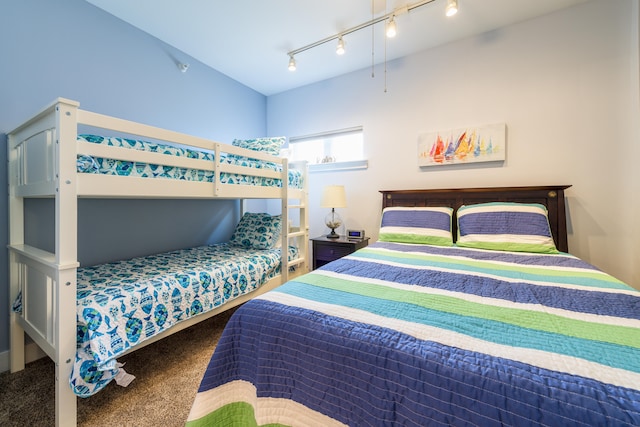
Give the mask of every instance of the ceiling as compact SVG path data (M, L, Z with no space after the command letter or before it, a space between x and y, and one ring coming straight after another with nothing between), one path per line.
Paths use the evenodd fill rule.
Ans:
M373 71L379 74L380 64L413 53L559 10L589 0L459 0L459 13L449 19L445 15L446 0L436 0L396 17L398 37L385 40L383 22L344 36L347 52L341 56L335 54L336 41L334 40L296 55L297 70L292 72L287 69L288 59L287 53L352 28L407 5L415 4L418 0L214 0L85 0L142 30L196 59L200 63L191 63L190 67L206 65L267 96L357 70L374 67ZM190 62L187 56L176 61Z

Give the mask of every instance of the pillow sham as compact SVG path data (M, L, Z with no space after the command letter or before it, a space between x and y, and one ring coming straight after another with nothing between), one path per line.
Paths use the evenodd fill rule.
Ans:
M229 242L233 246L258 249L270 249L275 247L279 241L282 227L281 215L277 215L273 216L266 213L254 213L247 212L243 216L236 227Z
M453 209L448 207L390 207L383 210L381 225L379 232L379 241L424 244L443 246L453 246L452 227L452 219Z
M285 137L265 137L263 138L249 139L245 140L239 139L234 139L231 145L249 149L255 151L262 152L276 156L280 155L280 150L282 146L285 142Z
M491 202L472 205L461 206L457 211L458 231L456 245L463 247L521 252L544 253L558 253L550 229L547 210L544 205L512 202Z

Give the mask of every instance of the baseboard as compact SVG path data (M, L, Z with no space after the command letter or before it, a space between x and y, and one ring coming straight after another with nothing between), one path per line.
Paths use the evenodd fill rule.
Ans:
M25 345L25 363L29 363L39 359L43 357L46 357L46 353L40 349L40 348L34 341ZM0 372L4 372L10 370L10 351L5 351L0 353Z

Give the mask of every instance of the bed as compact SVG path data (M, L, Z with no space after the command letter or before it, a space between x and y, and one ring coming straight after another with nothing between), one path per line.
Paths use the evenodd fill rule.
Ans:
M476 189L383 191L383 210L378 242L295 279L243 305L230 319L206 370L186 424L192 426L265 425L309 426L453 426L552 426L640 426L640 292L566 252L565 186Z
M118 366L116 357L174 333L276 287L288 279L307 270L307 221L306 164L290 164L278 156L282 138L261 138L225 144L80 109L78 102L60 98L8 134L9 208L9 253L10 297L14 305L10 320L11 343L10 360L12 372L23 369L25 361L24 332L56 363L56 425L76 425L76 395L88 396L100 389L111 379L125 383L131 380ZM99 266L80 266L77 260L78 198L254 199L279 199L281 207L280 215L246 212L241 202L241 218L228 243L176 251ZM25 243L25 227L35 226L24 221L24 202L25 198L53 198L55 202L55 247L52 253Z

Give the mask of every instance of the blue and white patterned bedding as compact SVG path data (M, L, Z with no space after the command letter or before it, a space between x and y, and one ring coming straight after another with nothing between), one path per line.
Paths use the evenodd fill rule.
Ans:
M289 282L253 300L236 311L224 331L202 381L188 419L187 426L274 425L303 426L451 426L640 426L640 293L572 255L519 253L465 248L379 242Z
M253 291L280 272L280 249L259 250L242 248L223 243L181 250L79 269L77 286L78 350L70 382L73 392L82 397L90 396L100 390L119 373L115 358L132 347L166 330L181 321L211 310L239 296ZM297 249L289 246L289 259L297 258Z
M205 182L214 182L214 172L210 171L127 161L83 155L79 155L77 159L77 172L123 176L133 176L147 178L159 178ZM78 141L151 152L210 161L214 161L214 153L179 147L170 145L117 137L107 137L92 135L78 135ZM227 184L236 184L275 187L281 187L281 180L273 178L268 178L226 173L221 173L220 182ZM280 165L273 163L222 153L221 158L222 163L276 171L282 170ZM289 169L289 186L293 188L303 188L303 176L300 170Z

